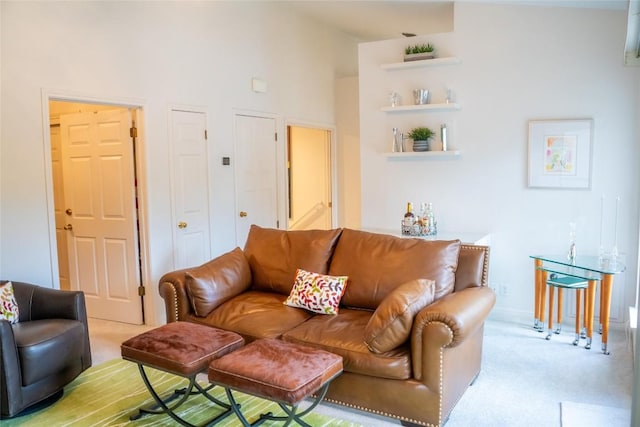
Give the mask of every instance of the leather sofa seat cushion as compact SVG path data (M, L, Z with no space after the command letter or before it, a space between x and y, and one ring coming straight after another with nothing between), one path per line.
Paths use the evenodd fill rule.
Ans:
M264 228L252 224L250 229L244 251L249 263L253 277L253 289L258 290L275 292L285 295L289 295L293 286L298 268L308 271L321 274L327 274L331 257L342 230L341 229L288 231Z
M239 247L232 251L222 255L198 267L185 271L188 296L196 316L205 317L215 308L232 297L248 289L251 284L251 272L248 261Z
M453 291L461 243L457 240L450 241L403 238L349 229L344 229L334 252L329 271L329 275L341 275L349 277L349 282L342 300L344 306L375 310L389 293L402 284L415 279L429 279L435 281L435 301Z
M373 354L364 343L364 330L373 312L344 308L337 315L329 316L315 316L282 336L282 340L323 349L343 357L344 371L376 377L403 380L411 378L411 363L409 346L402 346L380 354Z
M28 386L48 377L57 375L67 367L75 364L81 359L84 352L84 338L86 332L84 326L80 321L67 319L48 319L22 322L12 325L20 362L23 386Z
M416 279L403 284L396 288L382 301L369 320L365 328L365 336L364 340L369 350L375 353L383 353L391 350L405 343L409 338L412 328L415 315L421 310L434 301L435 282L427 279Z
M186 320L209 325L238 333L248 342L262 338L278 338L285 332L297 326L310 318L312 314L302 309L291 307L284 304L286 296L274 293L255 291L247 291L227 301L215 309L205 318L189 315Z

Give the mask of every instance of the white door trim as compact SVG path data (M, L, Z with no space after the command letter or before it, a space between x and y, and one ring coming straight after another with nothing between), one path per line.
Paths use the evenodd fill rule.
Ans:
M153 289L149 262L147 198L148 190L146 163L146 145L144 120L147 107L144 101L127 98L117 98L106 96L92 96L74 92L43 88L41 93L42 111L42 123L44 154L45 187L51 271L51 282L54 288L60 289L56 241L55 214L54 208L51 149L49 126L50 118L49 101L63 101L93 104L103 104L131 108L140 110L139 114L135 114L138 131L136 142L135 162L137 173L139 237L141 272L141 284L149 291ZM149 294L144 300L145 323L154 323L156 309L153 295Z
M337 184L338 180L337 171L337 150L336 129L335 125L294 119L285 119L285 131L289 126L311 128L318 129L330 132L331 137L330 146L330 163L331 169L330 173L331 179L331 198L332 208L331 212L332 216L332 228L336 228L338 223L338 199L337 195L338 189ZM288 188L289 182L285 173L285 188ZM288 192L285 192L287 206L289 202L288 197Z

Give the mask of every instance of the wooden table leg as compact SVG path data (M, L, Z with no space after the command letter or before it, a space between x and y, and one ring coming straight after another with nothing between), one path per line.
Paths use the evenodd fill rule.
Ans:
M540 311L540 298L541 294L540 290L541 284L541 276L542 272L540 269L542 266L542 261L536 258L534 261L534 323L534 329L538 330L542 325L540 324L541 320Z
M610 354L607 347L608 339L610 308L613 279L613 274L602 274L601 292L602 296L601 317L600 321L602 325L602 349L605 354Z
M576 289L576 310L575 333L575 338L572 345L576 346L579 344L581 324L581 298L583 291L582 289Z
M539 332L542 332L545 318L545 309L547 281L547 272L544 270L540 270L540 282L539 291L540 295L539 299L540 303L540 308L539 312L540 318L540 327Z
M549 286L549 303L548 324L548 331L547 335L545 339L550 340L553 330L553 316L554 296L554 292L555 288L551 286Z
M595 300L596 288L597 280L588 280L587 297L587 309L586 313L587 317L587 343L585 346L586 349L590 349L592 341L593 333L593 326L595 307Z

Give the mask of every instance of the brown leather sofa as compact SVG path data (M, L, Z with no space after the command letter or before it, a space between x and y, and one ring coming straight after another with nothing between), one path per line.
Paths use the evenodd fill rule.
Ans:
M168 322L184 320L230 330L242 335L248 342L260 338L276 338L321 348L343 356L345 372L332 382L326 397L330 402L400 420L403 425L441 426L445 423L454 406L480 371L484 321L495 303L495 294L487 285L489 247L462 244L458 241L435 241L403 238L348 229L300 231L282 231L252 226L244 250L238 248L201 266L172 272L161 278L158 289L165 302ZM283 304L291 291L297 268L317 273L349 277L337 316L318 314Z
M65 291L50 289L27 283L12 281L16 301L19 311L19 323L11 324L5 320L0 320L0 418L13 417L62 395L63 387L92 365L84 293L77 291Z

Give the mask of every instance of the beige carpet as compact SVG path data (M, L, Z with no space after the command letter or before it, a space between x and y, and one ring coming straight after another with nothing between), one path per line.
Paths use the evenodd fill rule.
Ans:
M561 411L562 427L628 427L630 424L630 410L628 409L566 401L561 402Z

